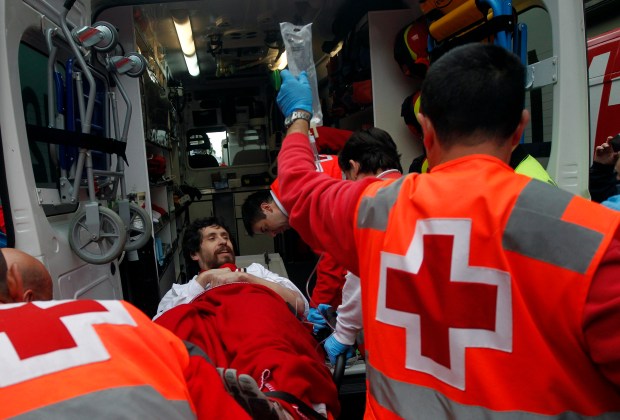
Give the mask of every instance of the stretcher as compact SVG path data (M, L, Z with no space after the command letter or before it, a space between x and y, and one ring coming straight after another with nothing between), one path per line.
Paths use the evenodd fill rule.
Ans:
M470 42L487 40L514 52L520 55L522 39L519 32L511 2L503 0L471 0L437 1L425 0L420 2L421 9L428 23L429 33L429 52L432 60L436 60L443 53L456 46Z

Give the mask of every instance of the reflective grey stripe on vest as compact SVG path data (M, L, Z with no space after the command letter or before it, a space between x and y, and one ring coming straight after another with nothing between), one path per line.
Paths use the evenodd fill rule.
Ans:
M43 407L12 418L22 420L38 420L42 419L51 420L64 420L81 419L95 420L171 419L196 419L187 401L173 401L165 399L162 395L150 386L137 386L114 388L95 392ZM34 400L37 396L31 396Z
M503 239L503 246L505 250L512 251L528 257L583 274L587 269L603 238L603 234L581 226L560 219L574 195L539 181L533 180L528 183L519 196L505 228Z
M363 197L358 210L358 228L370 228L383 231L387 228L388 218L390 211L396 200L403 182L406 177L403 176L387 186L379 188L375 197Z
M573 412L565 412L554 416L537 414L521 411L495 411L479 406L464 405L450 400L444 395L430 388L406 383L389 378L366 362L366 373L370 388L370 392L374 398L381 406L403 418L420 420L453 419L475 420L479 419L498 420L538 420L567 419L580 419L585 417ZM587 418L605 420L618 419L620 412L615 412Z

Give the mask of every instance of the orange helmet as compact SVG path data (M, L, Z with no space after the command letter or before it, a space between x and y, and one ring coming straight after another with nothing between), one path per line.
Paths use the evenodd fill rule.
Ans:
M424 78L429 65L428 42L428 27L424 18L420 18L401 29L396 36L394 44L394 58L400 66L401 70L406 76L413 77Z
M402 104L401 109L401 116L403 118L409 129L416 137L421 138L423 134L421 125L417 119L417 115L420 110L420 97L421 91L419 90L413 93L406 98Z

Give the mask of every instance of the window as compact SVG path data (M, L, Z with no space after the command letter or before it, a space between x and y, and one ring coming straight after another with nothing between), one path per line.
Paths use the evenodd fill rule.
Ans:
M191 168L195 169L219 167L223 163L222 147L225 143L227 138L227 133L224 128L220 128L215 131L209 131L204 128L191 129L187 133L187 149L188 163Z
M553 109L553 94L554 84L533 88L526 93L526 108L530 110L531 120L524 133L524 146L528 152L546 166L551 148ZM551 59L553 55L551 27L550 17L547 11L538 7L533 7L518 15L518 22L526 25L529 33L527 39L527 64L532 64Z
M38 126L45 126L49 124L47 109L47 94L48 90L46 72L48 59L45 55L22 42L19 49L18 57L24 113L26 123ZM37 141L30 141L30 153L37 187L43 187L56 188L59 174L55 164L51 160L49 144ZM61 81L64 70L58 64L56 71Z

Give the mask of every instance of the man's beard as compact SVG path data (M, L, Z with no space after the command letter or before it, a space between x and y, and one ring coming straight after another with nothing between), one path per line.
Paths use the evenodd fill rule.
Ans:
M208 266L211 268L219 268L222 264L229 263L233 263L234 265L235 260L234 253L231 248L226 246L220 248L216 251L212 257L208 262ZM223 252L228 252L226 253Z
M233 263L234 265L235 260L234 256L231 254L226 254L224 255L218 255L216 256L218 261L217 260L217 265L218 267L226 263Z

